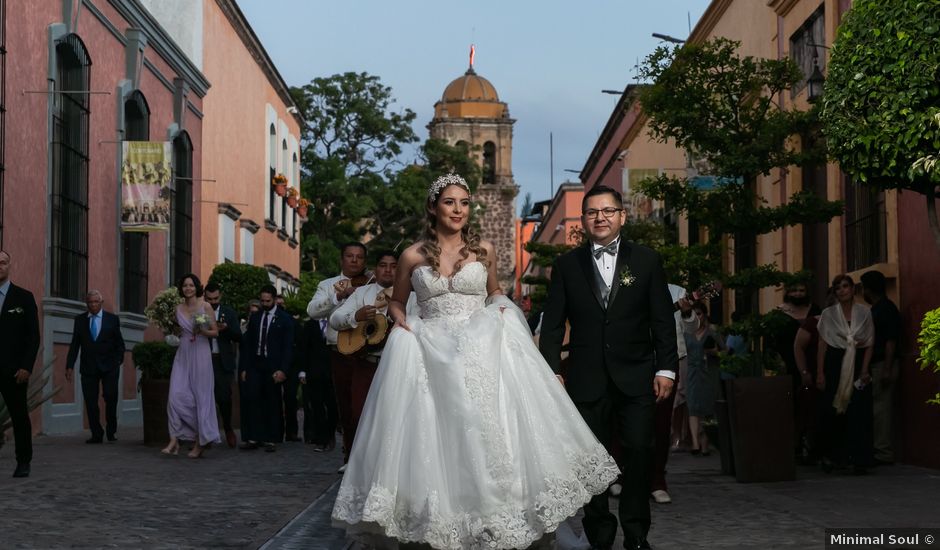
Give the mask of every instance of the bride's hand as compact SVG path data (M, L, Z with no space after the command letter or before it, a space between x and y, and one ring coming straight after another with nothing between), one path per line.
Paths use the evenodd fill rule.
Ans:
M404 319L400 319L398 320L394 320L394 323L392 329L400 327L401 328L405 329L407 331L411 332L411 329Z

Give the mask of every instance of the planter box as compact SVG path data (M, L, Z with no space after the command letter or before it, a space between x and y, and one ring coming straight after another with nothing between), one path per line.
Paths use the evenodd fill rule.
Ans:
M721 466L721 473L727 475L734 475L735 472L730 421L728 409L728 402L724 399L718 399L716 402L716 416L718 423L718 439L717 437Z
M795 462L793 450L794 432L792 382L790 378L785 376L769 377L748 377L727 381L726 390L735 476L739 482L760 482L793 480L795 476Z
M144 445L165 445L169 439L167 412L168 397L170 380L142 380L140 385L143 419Z

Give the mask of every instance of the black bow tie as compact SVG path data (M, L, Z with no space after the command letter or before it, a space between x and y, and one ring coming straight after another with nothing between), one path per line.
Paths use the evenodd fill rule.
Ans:
M593 255L595 259L600 259L603 254L606 253L612 256L616 255L618 250L619 240L616 240L606 245L598 248L593 251Z

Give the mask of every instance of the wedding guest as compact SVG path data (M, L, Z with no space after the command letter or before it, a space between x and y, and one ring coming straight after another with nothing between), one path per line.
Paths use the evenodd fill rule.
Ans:
M237 440L232 423L232 390L236 369L236 351L242 335L239 319L234 309L221 303L222 297L221 288L215 282L211 282L205 286L204 299L213 308L213 315L219 333L218 337L210 339L214 379L214 396L222 421L228 446L233 449L236 445Z
M871 306L870 310L875 332L870 372L872 377L874 458L876 464L890 464L894 463L893 440L893 418L894 404L893 395L897 378L897 344L900 338L901 318L898 308L886 295L886 278L880 271L872 270L861 275L864 298Z
M341 249L341 274L321 281L307 308L308 316L312 319L328 321L333 312L351 296L357 286L352 283L364 284L369 281L365 274L367 249L362 243L351 242L343 245ZM339 468L340 473L345 471L345 460L351 449L352 441L347 432L355 431L350 425L352 415L351 404L351 376L354 360L335 351L337 331L327 325L326 332L326 341L331 350L331 371L338 410L339 422L343 428L344 464Z
M176 309L177 321L182 331L172 368L168 401L168 417L170 441L161 453L177 455L181 440L194 442L194 446L188 454L189 458L201 458L208 444L220 442L214 397L214 380L213 365L209 338L215 338L219 335L212 307L203 300L203 287L197 276L191 273L181 277L177 285L178 293L184 300Z
M671 503L672 499L668 492L668 488L665 476L670 446L672 422L675 412L674 404L680 390L678 389L667 398L657 403L654 420L655 425L654 432L655 437L651 479L651 496L656 503L663 504ZM676 324L678 361L676 387L684 389L683 377L687 375L687 353L684 334L693 333L699 328L700 322L699 317L693 313L692 304L686 297L687 291L679 285L668 284L668 288L677 310L674 315Z
M876 330L869 309L854 302L854 281L850 276L842 274L833 278L832 287L838 303L823 310L818 325L820 339L817 354L817 387L823 394L823 400L822 467L824 471L831 472L834 467L851 464L855 474L864 474L872 462L872 404L870 368Z
M243 387L242 413L243 417L242 449L253 449L263 446L267 452L275 452L277 443L283 440L283 409L281 385L286 379L290 368L294 334L293 321L287 312L275 305L277 292L272 285L264 285L260 291L261 311L252 315L242 339L239 361L239 372Z
M783 302L777 309L786 315L786 322L775 336L773 346L783 360L792 383L794 414L794 444L795 456L802 457L808 453L805 443L808 428L805 424L806 418L801 412L809 409L814 399L810 389L811 384L805 383L805 376L800 372L794 356L794 345L797 334L801 326L807 319L820 313L819 307L814 303L805 283L798 282L785 286Z
M250 316L257 312L261 310L261 305L259 299L251 299L248 304L248 312L247 316L240 321L240 329L243 334L247 328L248 320Z
M702 422L707 418L715 415L715 403L718 393L719 370L718 365L719 352L723 349L720 336L715 328L709 324L707 307L702 302L697 302L691 307L699 321L699 328L693 332L684 334L687 352L688 370L687 396L689 411L689 420L692 443L692 454L706 456L710 454L708 438Z
M306 443L314 445L314 452L323 452L332 451L335 447L335 433L337 425L337 408L330 367L330 353L324 334L326 320L308 319L301 332L301 338L297 347L302 367L298 374L302 390L304 413L304 438Z
M29 416L27 391L29 380L40 345L40 335L37 308L32 293L10 282L11 255L0 249L0 349L5 350L0 356L0 395L6 404L14 432L16 465L13 477L29 477L31 469L32 449L31 432L32 428Z
M125 353L125 344L122 336L119 316L103 310L103 298L99 291L91 290L85 296L87 311L76 316L74 322L71 341L67 357L65 374L67 382L72 383L72 375L76 360L80 358L80 371L83 394L91 436L85 443L94 444L101 443L105 435L110 443L116 441L117 417L120 372ZM99 406L99 385L104 398L106 410L106 433L101 426Z

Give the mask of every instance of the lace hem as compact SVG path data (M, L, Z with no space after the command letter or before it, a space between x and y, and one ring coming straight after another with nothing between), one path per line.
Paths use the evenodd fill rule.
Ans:
M367 490L342 484L336 499L332 515L334 525L341 528L345 527L350 534L377 534L404 542L421 542L443 550L497 550L527 547L547 533L553 532L564 520L573 515L596 494L603 492L619 476L619 469L599 443L592 451L573 457L570 475L546 478L542 490L531 503L510 503L483 516L461 513L445 517L440 510L440 494L431 491L421 501L411 500L409 496L398 497L397 489L373 485Z

